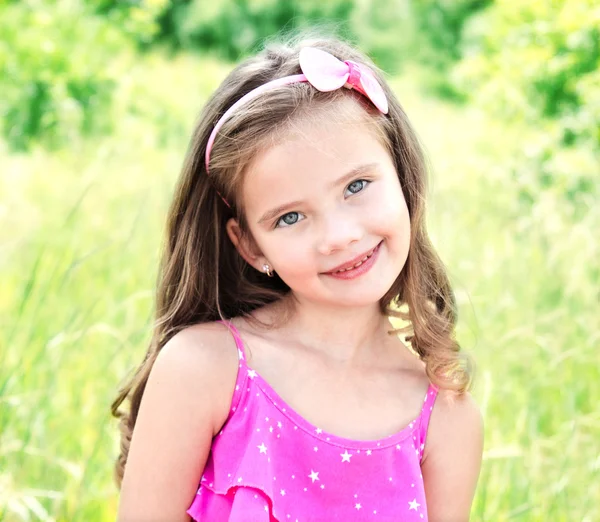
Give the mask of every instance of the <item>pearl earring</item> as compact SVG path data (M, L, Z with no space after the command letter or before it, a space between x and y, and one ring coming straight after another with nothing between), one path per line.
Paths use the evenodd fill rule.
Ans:
M266 273L268 277L273 277L273 273L269 264L264 264L262 268L265 273Z

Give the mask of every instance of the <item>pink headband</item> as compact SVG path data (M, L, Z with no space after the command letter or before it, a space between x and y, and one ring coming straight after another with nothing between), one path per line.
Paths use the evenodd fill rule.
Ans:
M283 77L266 83L249 92L232 105L221 117L213 129L207 143L205 158L206 173L209 172L210 153L218 131L236 109L268 90L289 84L301 82L308 82L321 92L328 92L344 87L355 89L371 100L375 107L384 114L388 114L388 103L384 91L369 68L349 60L343 62L327 52L316 48L306 47L299 52L299 61L302 74ZM230 206L224 198L219 194L225 203Z

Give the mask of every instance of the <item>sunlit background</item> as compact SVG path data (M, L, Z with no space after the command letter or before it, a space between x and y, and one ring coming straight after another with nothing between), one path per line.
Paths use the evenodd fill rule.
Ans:
M117 428L108 411L118 386L142 358L151 334L153 291L166 211L196 117L207 97L239 59L277 31L327 23L355 42L389 73L389 79L427 149L432 179L428 219L432 238L448 268L459 305L458 341L478 362L473 393L485 417L485 455L471 519L494 521L600 521L600 376L598 351L600 326L600 165L600 4L592 0L214 0L29 0L2 0L0 8L0 521L114 521L118 497L111 473L118 446Z

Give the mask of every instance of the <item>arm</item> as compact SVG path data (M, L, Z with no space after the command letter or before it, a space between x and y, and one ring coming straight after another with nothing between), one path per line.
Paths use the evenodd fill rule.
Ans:
M479 408L469 393L460 396L445 390L440 390L431 415L423 461L421 465L427 502L428 517L431 522L463 522L468 521L481 466L483 447L483 421Z
M174 522L188 522L190 518L186 512L194 497L207 459L213 437L220 429L228 415L237 373L237 351L229 346L233 341L222 325L194 325L178 333L161 350L152 369L144 392L132 438L120 495L118 522L138 522L166 520Z

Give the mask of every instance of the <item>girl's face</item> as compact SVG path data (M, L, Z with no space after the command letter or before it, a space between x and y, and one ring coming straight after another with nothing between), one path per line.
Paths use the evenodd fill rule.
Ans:
M391 158L372 127L359 116L342 123L339 117L295 124L279 143L259 153L246 172L242 192L245 213L253 240L241 237L235 219L228 223L228 232L244 258L259 271L266 261L291 289L299 302L311 302L329 306L359 307L373 305L387 292L403 268L409 251L410 233L409 215L396 170ZM339 267L355 266L340 273Z

